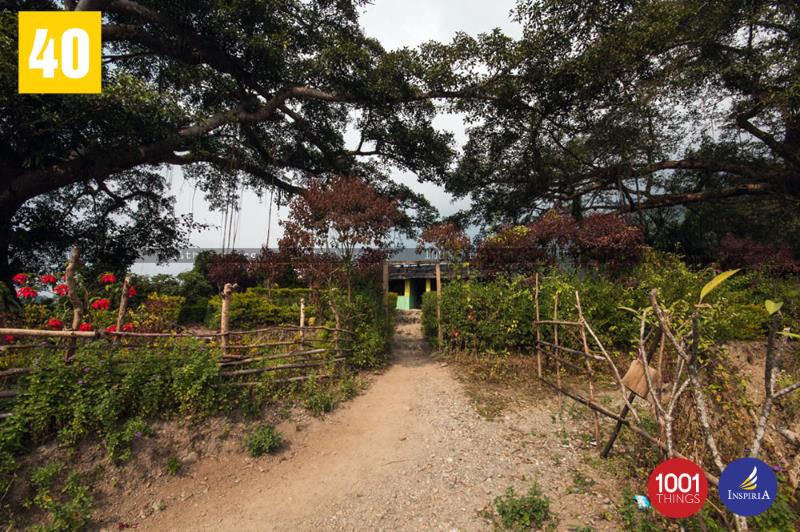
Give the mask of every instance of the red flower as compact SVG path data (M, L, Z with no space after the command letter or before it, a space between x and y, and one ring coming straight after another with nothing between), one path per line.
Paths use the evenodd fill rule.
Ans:
M54 287L54 293L60 296L64 296L68 294L69 290L67 285L65 284L60 284Z
M25 286L17 290L17 296L24 299L37 297L38 292L32 288L27 286Z
M54 275L50 274L45 274L47 275L42 275L40 278L41 283L45 284L46 285L51 285L56 283L57 279Z
M27 281L29 277L27 274L23 273L19 273L15 275L12 278L13 283L17 284L18 285L24 285Z
M106 273L101 276L101 283L104 284L111 284L116 282L117 280L116 276L112 273Z
M16 338L12 335L6 335L4 338L6 343L14 343L16 340Z
M55 318L52 318L47 321L49 327L55 330L59 330L63 328L63 323L62 321Z
M122 329L123 332L132 332L134 329L135 328L133 323L125 323L127 324L123 324Z
M108 299L99 299L94 301L91 305L93 309L98 310L108 310L110 307L110 300Z
M117 330L117 329L116 325L111 325L106 328L107 333L108 332L116 332Z
M79 327L79 330L82 331L92 331L93 329L93 327L91 323L81 323Z
M457 329L456 329L452 331L452 337L454 338L458 338L460 335L460 331Z
M138 293L135 287L131 286L128 289L128 297L135 297L137 294Z

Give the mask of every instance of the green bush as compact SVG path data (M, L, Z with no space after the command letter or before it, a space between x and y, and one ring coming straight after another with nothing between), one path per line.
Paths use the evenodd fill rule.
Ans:
M550 509L550 499L543 495L538 485L534 484L524 496L518 496L513 488L509 487L504 495L496 498L494 503L503 528L512 531L522 531L540 529L555 518Z
M669 308L674 323L681 323L690 318L702 287L716 275L712 270L692 271L675 255L650 251L643 260L626 278L610 278L597 272L542 270L539 279L540 319L552 319L555 295L559 294L559 319L574 321L578 316L575 306L575 291L579 292L584 316L604 346L627 350L637 343L639 331L638 318L624 308L640 309L650 306L650 291L656 288L660 303ZM448 346L490 354L514 352L529 353L533 350L535 309L532 278L517 277L512 279L500 277L489 281L450 281L443 286L441 306L443 337ZM795 279L766 278L763 274L739 272L712 293L705 301L713 306L701 309L700 316L704 338L710 343L764 338L769 318L763 304L765 298L784 302L783 313L788 326L797 327L800 310L800 283ZM422 325L425 336L435 341L437 333L435 292L423 295ZM552 342L552 326L541 326L540 331L543 341ZM573 338L574 348L581 348Z
M189 339L170 339L153 346L153 350L117 350L112 357L108 356L108 348L102 341L80 346L72 363L67 365L49 352L33 355L33 373L26 378L10 417L0 427L0 466L6 475L14 471L13 456L24 452L28 445L43 443L55 435L63 443L74 444L87 437L94 436L102 440L111 459L117 462L128 459L131 441L148 435L149 431L143 419L175 412L204 415L219 409L225 399L220 393L218 370L215 357L209 354L201 342Z
M253 433L248 436L246 444L250 456L257 457L272 453L279 449L283 443L283 439L282 434L270 425L260 425Z
M157 293L150 293L144 301L137 307L129 312L128 320L133 322L137 330L141 331L158 332L162 332L174 330L178 325L181 309L186 299L181 296L164 295ZM106 312L110 317L112 313Z
M231 297L230 318L230 328L247 330L276 325L298 325L300 312L299 297L291 303L287 300L282 305L267 297L267 289L260 287L254 287L242 292L234 292ZM207 320L206 325L214 328L219 327L221 307L221 296L213 296L208 303ZM307 319L316 315L316 309L312 306L307 304L305 308L305 315Z
M34 531L49 532L80 531L85 530L90 521L93 503L88 487L81 483L80 475L74 471L69 473L63 481L59 490L55 487L63 468L62 464L52 463L36 469L32 472L31 481L36 493L30 503L50 514L49 524L32 527Z

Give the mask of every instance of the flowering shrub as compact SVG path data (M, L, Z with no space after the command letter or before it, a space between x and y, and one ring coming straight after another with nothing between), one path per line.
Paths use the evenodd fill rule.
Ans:
M138 293L135 287L133 286L129 286L128 289L127 296L130 298L135 297L137 294Z
M102 285L112 284L117 282L117 277L112 273L105 273L101 275L100 281Z
M111 304L109 299L102 298L96 300L92 302L91 307L96 310L108 310Z
M12 335L7 335L4 337L4 341L9 344L16 342L16 337L15 337Z
M38 292L34 289L28 286L24 286L17 290L17 294L18 298L23 299L33 299L38 296Z
M64 296L68 295L69 291L68 287L67 285L62 283L54 287L53 291L56 295L60 296Z
M56 330L60 330L62 329L64 324L61 320L54 318L50 318L47 323L49 328Z
M111 325L105 328L106 331L111 333L116 332L117 332L117 326L115 325Z
M93 329L93 327L91 323L81 323L79 327L79 330L82 331L92 331Z
M45 285L53 285L57 282L57 278L54 275L50 274L45 274L40 277L40 282Z
M18 285L21 286L26 284L29 277L27 274L23 273L17 273L19 274L15 274L12 278L13 283Z
M126 323L122 325L122 332L132 332L136 329L133 323Z

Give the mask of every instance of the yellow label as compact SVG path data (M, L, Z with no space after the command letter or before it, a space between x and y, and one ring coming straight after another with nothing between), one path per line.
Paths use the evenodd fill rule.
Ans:
M75 12L55 11L41 12L29 11L18 13L19 36L18 51L19 93L100 93L102 89L101 34L101 12Z

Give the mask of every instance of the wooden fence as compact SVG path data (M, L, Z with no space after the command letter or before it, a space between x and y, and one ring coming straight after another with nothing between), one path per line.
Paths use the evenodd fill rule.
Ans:
M0 355L31 350L63 351L65 365L72 362L78 342L107 341L110 355L119 350L158 349L157 340L188 338L198 340L212 354L219 355L219 374L225 384L233 386L253 386L263 383L256 378L267 373L274 374L273 383L287 383L332 377L337 367L344 367L353 351L354 332L341 327L339 313L334 308L335 327L311 326L305 324L304 300L300 299L300 316L298 325L274 326L251 330L230 331L230 306L234 285L226 284L223 290L219 332L125 332L120 330L127 307L127 291L123 289L118 314L116 331L46 330L35 329L0 328L0 336L10 335L15 337L39 340L35 342L0 346ZM11 416L9 412L2 412L20 392L23 377L33 371L27 367L13 367L0 370L0 419ZM73 320L73 329L78 328Z

